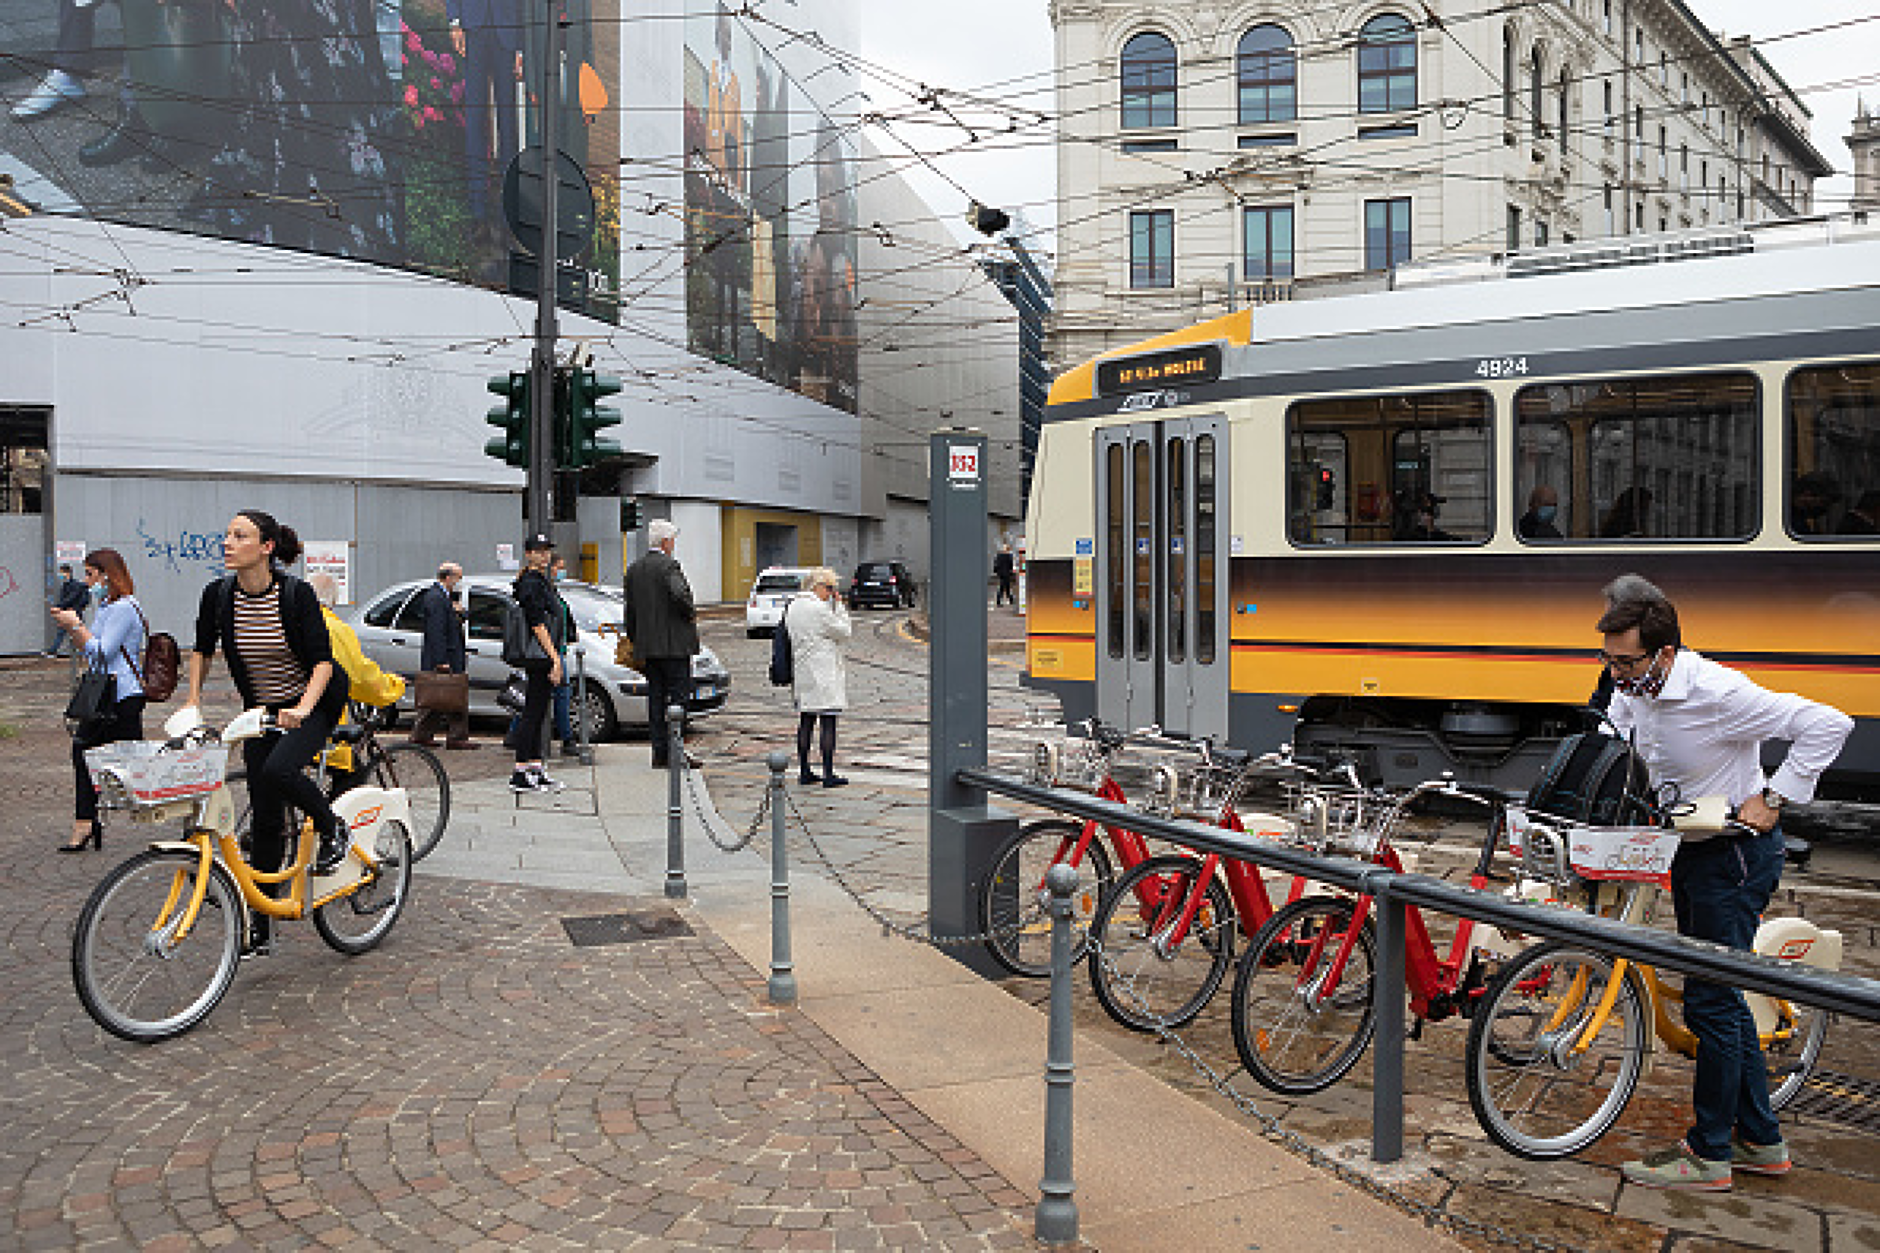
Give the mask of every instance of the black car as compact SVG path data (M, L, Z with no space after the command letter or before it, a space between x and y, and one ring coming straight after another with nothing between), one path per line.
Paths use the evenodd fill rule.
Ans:
M858 567L852 579L848 599L850 605L856 607L877 606L891 609L909 607L915 603L915 585L913 577L905 565L899 562L863 562Z

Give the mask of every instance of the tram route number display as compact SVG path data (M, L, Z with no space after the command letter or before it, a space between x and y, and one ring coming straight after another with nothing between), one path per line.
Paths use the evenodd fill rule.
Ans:
M956 489L970 489L979 485L981 474L981 451L978 445L948 445L948 476L949 486Z
M1222 355L1219 344L1206 344L1198 346L1099 361L1097 365L1097 393L1102 396L1122 395L1138 392L1164 389L1173 384L1202 384L1214 382L1221 377Z

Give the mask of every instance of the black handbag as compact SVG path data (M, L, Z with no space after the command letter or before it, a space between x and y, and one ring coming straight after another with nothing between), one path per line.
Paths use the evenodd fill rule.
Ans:
M498 691L497 702L501 708L514 714L520 714L526 706L527 678L523 673L511 672L503 688Z
M116 679L108 670L94 665L82 674L68 702L64 715L69 731L74 738L86 738L116 718Z

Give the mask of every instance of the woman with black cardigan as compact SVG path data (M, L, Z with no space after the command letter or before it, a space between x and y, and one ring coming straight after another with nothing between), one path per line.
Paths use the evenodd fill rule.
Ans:
M219 640L227 654L229 669L246 708L266 707L284 733L249 739L242 744L252 811L251 865L263 872L279 871L286 855L285 806L290 802L313 822L321 838L315 873L335 869L346 857L347 838L324 794L306 771L324 745L345 707L349 681L334 661L318 598L311 587L282 568L297 559L302 548L294 531L260 510L242 510L232 519L225 535L225 565L233 577L208 584L201 598L189 668L187 705L195 706ZM257 915L250 947L265 952L268 918Z

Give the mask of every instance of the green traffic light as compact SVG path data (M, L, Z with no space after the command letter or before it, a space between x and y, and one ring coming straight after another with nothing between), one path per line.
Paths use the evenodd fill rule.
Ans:
M503 430L504 436L486 441L485 453L518 468L528 469L529 461L530 400L530 375L525 371L490 377L486 385L490 392L506 398L506 405L491 407L486 417L486 422Z
M617 441L599 437L597 431L621 423L619 411L611 407L597 405L596 401L602 397L619 393L623 385L618 377L598 374L590 370L575 369L566 372L565 392L560 373L557 377L557 443L558 463L568 468L579 469L594 465L605 458L622 456L624 451Z

